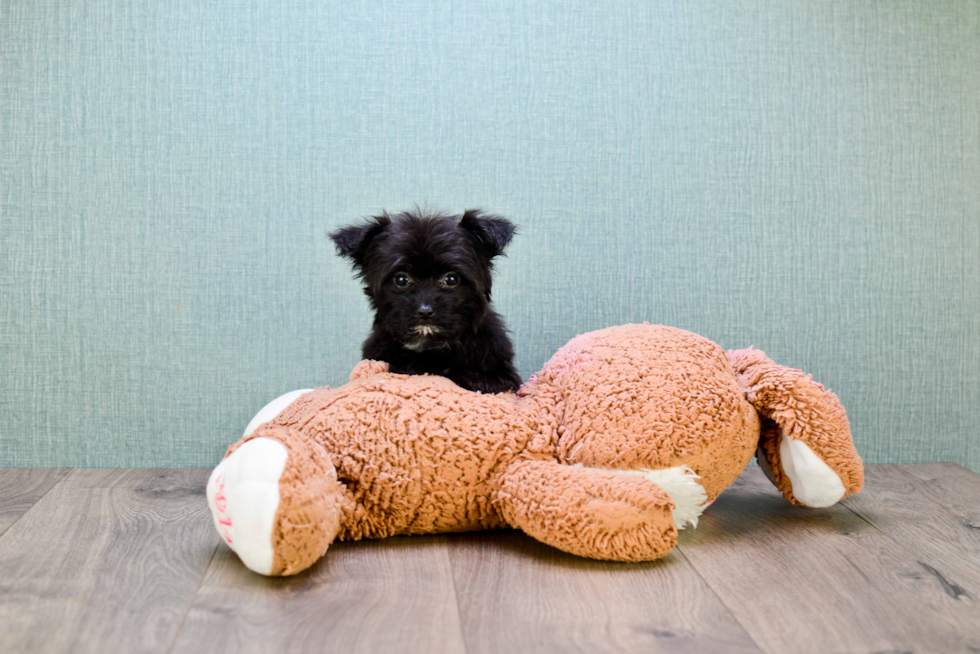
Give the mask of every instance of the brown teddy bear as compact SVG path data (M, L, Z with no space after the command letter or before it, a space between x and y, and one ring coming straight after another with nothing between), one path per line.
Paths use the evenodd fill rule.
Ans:
M863 467L852 443L847 418L835 395L801 372L778 365L754 348L726 353L709 340L684 330L646 324L615 327L585 334L570 341L517 392L492 395L465 391L443 377L390 374L383 362L361 361L346 386L288 393L262 410L212 473L206 494L220 535L250 569L265 575L291 575L306 569L323 556L331 541L513 527L561 550L593 559L640 562L665 556L676 544L677 530L697 523L698 515L738 476L756 451L763 469L788 501L810 507L828 506L863 487Z

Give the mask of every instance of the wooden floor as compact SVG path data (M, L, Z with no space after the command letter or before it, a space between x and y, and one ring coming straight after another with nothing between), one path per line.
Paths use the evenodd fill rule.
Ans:
M864 491L827 510L805 510L786 504L756 468L751 468L708 509L697 529L682 532L679 546L664 560L647 564L610 564L568 556L512 531L407 538L336 544L314 568L296 577L270 580L249 572L216 536L204 499L205 470L96 470L0 469L0 652L237 652L320 651L343 652L980 652L980 476L953 464L870 466Z

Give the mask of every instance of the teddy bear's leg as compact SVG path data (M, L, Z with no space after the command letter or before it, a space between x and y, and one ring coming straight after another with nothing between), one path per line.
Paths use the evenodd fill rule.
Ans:
M667 492L644 476L586 467L562 465L552 461L525 460L513 463L501 476L493 498L505 521L540 541L567 552L590 558L623 561L643 561L657 559L668 553L676 545L677 532L672 515L674 504Z
M343 491L331 460L322 447L293 428L265 423L228 449L229 453L212 472L206 487L207 498L217 531L248 568L261 574L278 576L295 574L307 568L322 556L340 528Z
M761 351L751 349L729 352L729 358L749 401L763 417L758 454L760 466L786 498L795 504L816 508L833 505L847 495L857 492L863 486L863 469L861 460L853 445L845 412L836 396L803 372L773 363Z

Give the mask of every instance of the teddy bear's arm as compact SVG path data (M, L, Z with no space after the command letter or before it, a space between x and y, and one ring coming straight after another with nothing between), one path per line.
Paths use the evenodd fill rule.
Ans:
M626 561L646 561L662 557L675 546L677 535L672 516L673 504L668 494L655 483L642 477L588 467L563 465L553 461L524 460L512 463L501 477L493 499L505 521L540 541L570 553L596 559Z

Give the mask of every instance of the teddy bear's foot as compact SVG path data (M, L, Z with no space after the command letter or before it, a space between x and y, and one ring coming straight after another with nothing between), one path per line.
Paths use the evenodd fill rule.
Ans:
M216 528L223 539L249 569L262 574L271 574L274 557L272 534L280 500L279 481L289 454L284 445L270 438L256 438L245 443L216 467L209 478L206 493Z
M787 436L779 426L765 420L757 456L760 467L773 484L792 502L811 508L822 508L834 505L848 494L840 475L804 442Z
M860 490L863 484L863 466L853 444L846 415L837 397L803 372L776 364L758 350L750 349L728 352L729 359L748 400L763 418L758 454L760 466L786 498L795 504L816 508L829 506Z
M307 568L322 556L338 532L341 520L342 490L331 461L322 448L293 429L282 426L264 424L230 449L229 454L213 471L207 485L206 494L216 528L223 539L249 569L264 575L291 575Z
M774 436L771 432L766 437L775 439L778 446L778 458L783 477L782 484L778 481L770 463L775 457L767 456L766 445L761 443L758 459L761 468L768 478L778 487L789 492L798 503L811 508L823 508L838 503L847 493L840 476L801 440L796 440L782 433L776 427Z

